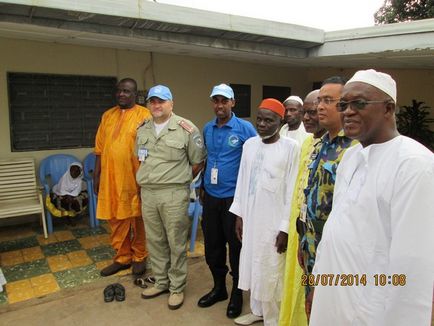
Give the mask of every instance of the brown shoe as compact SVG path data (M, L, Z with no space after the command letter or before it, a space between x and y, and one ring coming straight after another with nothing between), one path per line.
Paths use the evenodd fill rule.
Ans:
M132 274L137 275L141 275L145 273L146 269L146 260L142 260L144 261L136 262L132 262Z
M179 292L181 293L170 293L170 295L168 301L168 305L169 309L174 310L175 310L181 307L183 303L184 299L184 295L183 292Z
M100 271L100 275L104 277L109 276L115 274L120 271L123 270L130 268L131 265L129 264L124 265L117 262L114 262L114 263L106 267Z

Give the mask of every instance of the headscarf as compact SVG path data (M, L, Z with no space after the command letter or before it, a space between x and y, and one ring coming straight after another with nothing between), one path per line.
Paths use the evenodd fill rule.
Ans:
M79 195L82 189L83 169L82 164L78 162L73 162L68 168L68 169L56 185L54 185L52 190L56 194L60 196L69 195L75 197ZM81 171L80 175L76 178L73 178L70 173L71 166L78 166Z

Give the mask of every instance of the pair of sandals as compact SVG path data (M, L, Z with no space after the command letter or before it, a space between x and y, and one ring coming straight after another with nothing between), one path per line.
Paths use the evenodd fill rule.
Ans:
M155 279L153 276L143 277L145 276L140 276L134 279L134 284L142 288L146 288L149 286L145 283L155 284Z
M105 288L103 293L104 295L104 301L106 302L110 302L114 301L115 298L117 302L118 301L124 301L125 299L125 289L122 285L118 283L114 283L109 285Z

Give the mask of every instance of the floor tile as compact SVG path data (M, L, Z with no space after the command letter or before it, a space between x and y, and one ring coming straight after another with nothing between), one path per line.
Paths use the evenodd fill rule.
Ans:
M29 236L31 237L27 237L19 239L9 240L0 242L0 252L3 252L16 250L26 248L34 247L39 245L38 240L37 242L36 236Z
M4 292L0 292L0 305L5 304L9 303L8 302L8 300L7 295L5 290L2 291Z
M70 230L64 230L66 231L62 231L54 232L55 237L56 237L59 242L62 241L72 240L75 239L75 238Z
M32 287L31 283L29 279L25 279L24 280L14 281L12 282L8 282L5 286L7 293L10 294L14 292L17 292L24 291Z
M96 228L79 228L71 230L71 231L74 236L74 237L79 238L85 237L98 235L103 234L107 234L107 233L106 229L100 226Z
M47 261L51 271L56 272L65 270L73 268L72 264L66 255L56 255L54 256L47 257Z
M42 250L45 256L51 256L56 255L65 254L72 251L81 250L82 248L79 242L76 239L54 243L42 246Z
M195 246L194 252L187 251L187 257L193 258L202 257L204 256L204 245L201 243L196 241ZM189 242L188 245L188 249L190 245L190 243Z
M11 266L16 265L22 263L24 263L24 259L21 250L13 250L15 251L10 251L4 252L0 254L1 265L4 266Z
M85 283L89 283L93 281L101 278L99 271L93 263L92 265L71 269L66 271L62 271L54 273L54 275L60 288L69 288L77 286Z
M68 258L71 263L73 267L77 267L89 265L93 263L92 259L88 256L85 250L78 250L80 251L75 251L67 254Z
M95 263L96 268L100 271L101 270L106 267L112 263L113 263L113 260L111 259L109 260L103 260Z
M13 266L7 267L2 267L2 270L7 281L10 282L29 278L40 275L45 274L51 272L46 259L40 259L31 262L27 262Z
M39 235L36 237L39 244L40 245L47 245L49 244L58 242L58 241L54 234L49 234L47 239L46 237L45 239L44 235Z
M7 283L6 286L6 290L8 297L8 302L10 303L14 303L27 300L32 298L36 296L32 288L31 283L29 279L25 279L27 280L23 280Z
M45 274L30 279L35 295L35 296L39 297L42 296L59 291L61 289L60 288L53 274Z
M23 249L21 250L23 257L24 261L27 262L28 262L44 258L44 256L40 247L38 246L36 247L29 248Z
M111 246L102 246L94 248L93 248L86 250L88 255L94 262L98 262L104 260L111 260L115 254L115 252L112 248Z
M95 236L95 237L101 245L111 245L111 243L110 234L101 234L103 235L99 235Z
M98 237L93 236L90 236L86 237L76 239L80 242L80 243L83 249L88 249L96 247L101 246L101 244L97 238Z

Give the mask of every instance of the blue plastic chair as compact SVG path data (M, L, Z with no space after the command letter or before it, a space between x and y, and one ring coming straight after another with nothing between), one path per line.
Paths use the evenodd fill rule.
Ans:
M47 195L49 196L51 188L56 184L67 170L70 165L75 162L81 162L75 156L67 154L56 154L47 157L41 161L39 169L39 176L42 187L43 185L44 198L44 202ZM45 209L46 213L47 226L47 230L50 235L53 231L53 227L52 216L48 209ZM95 227L92 217L89 217L90 221L90 226Z
M192 220L191 235L190 240L190 246L189 251L194 253L196 239L197 235L197 231L199 220L199 219L202 214L203 209L201 203L200 205L199 197L197 194L196 197L194 201L189 203L188 214L189 216ZM201 185L202 178L199 176L195 182L191 184L191 189L194 190L199 189Z
M99 221L96 217L97 199L97 195L93 192L93 173L94 173L96 157L94 153L89 153L85 158L83 162L84 176L84 180L86 181L87 189L89 197L89 217L93 220L93 224L95 227L99 225Z

